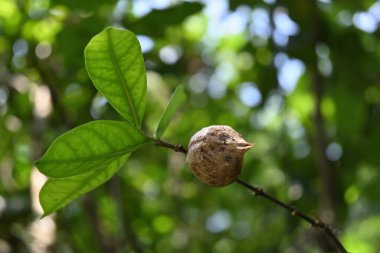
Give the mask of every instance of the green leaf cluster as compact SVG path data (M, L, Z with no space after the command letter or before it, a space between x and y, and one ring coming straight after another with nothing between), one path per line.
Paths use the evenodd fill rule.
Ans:
M98 91L105 97L117 112L126 120L124 121L100 120L87 123L77 127L63 134L54 141L41 159L35 163L40 172L49 177L40 192L40 202L44 211L44 216L52 213L63 207L76 198L102 184L112 177L126 161L130 153L147 144L154 143L154 139L149 137L142 132L140 128L146 105L146 94L147 86L145 66L141 51L140 45L135 35L131 31L112 28L106 28L89 42L85 50L85 58L86 68L90 77ZM160 138L169 124L174 112L185 101L186 97L183 86L178 86L159 122L155 137Z

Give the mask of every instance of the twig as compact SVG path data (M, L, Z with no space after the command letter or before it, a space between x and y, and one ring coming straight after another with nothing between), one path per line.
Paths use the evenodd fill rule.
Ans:
M329 225L325 223L321 220L317 218L312 218L296 208L288 205L275 197L266 193L263 189L251 185L240 179L237 179L236 182L241 185L253 192L255 196L260 196L268 200L289 211L292 216L297 216L309 223L313 227L317 229L321 229L325 234L331 241L337 249L339 253L348 253L348 252L339 240ZM167 143L159 139L154 139L156 145L171 149L177 152L181 152L182 153L187 154L187 149L181 145L175 145Z
M338 252L342 253L346 253L348 252L341 243L338 239L330 226L319 219L310 217L301 211L294 207L292 207L271 195L267 194L263 189L251 185L240 179L237 179L236 182L253 192L255 196L260 196L268 200L289 211L292 216L297 216L304 220L310 224L315 228L322 229L326 235L337 248Z
M181 152L182 153L187 154L187 149L182 145L175 145L168 143L165 142L160 139L152 139L154 140L156 145L159 146L171 149L177 152Z

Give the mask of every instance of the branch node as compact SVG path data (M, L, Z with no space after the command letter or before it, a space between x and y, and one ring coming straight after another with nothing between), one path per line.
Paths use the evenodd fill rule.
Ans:
M187 154L187 150L183 145L177 144L175 145L168 143L165 142L160 139L153 139L156 145L159 146L174 150L176 152L180 152L186 154Z
M341 233L341 231L339 229L333 228L331 229L333 234L338 235L342 234Z
M254 195L256 196L259 196L263 194L263 188L258 188L254 191Z

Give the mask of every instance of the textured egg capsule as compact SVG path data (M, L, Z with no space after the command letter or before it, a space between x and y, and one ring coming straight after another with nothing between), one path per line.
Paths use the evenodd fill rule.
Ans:
M228 126L220 125L215 125L206 127L194 134L190 141L187 156L187 162L192 173L201 181L209 185L216 187L221 187L230 184L236 180L240 173L244 155L253 145L245 141L235 130Z

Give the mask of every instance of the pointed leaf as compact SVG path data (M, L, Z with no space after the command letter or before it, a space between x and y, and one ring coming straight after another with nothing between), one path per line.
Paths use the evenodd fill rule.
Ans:
M44 212L43 217L52 213L65 206L75 199L107 181L115 174L128 158L129 154L127 154L117 159L102 165L97 170L77 176L55 179L57 178L52 178L47 181L42 188L39 195L40 202Z
M144 61L139 43L135 35L130 31L111 28L106 29L91 39L85 49L85 60L87 71L95 86L99 91L110 103L126 120L139 127L146 107L146 73Z
M179 107L185 102L186 98L186 94L183 85L179 85L176 89L172 95L168 104L163 114L162 115L157 128L155 135L156 138L160 138L168 126L174 114Z
M126 122L103 120L98 120L82 125L67 132L62 135L55 140L41 159L35 163L37 167L43 174L49 177L58 178L68 177L94 171L114 160L116 160L128 153L132 152L144 144L149 142L149 139L137 128Z

